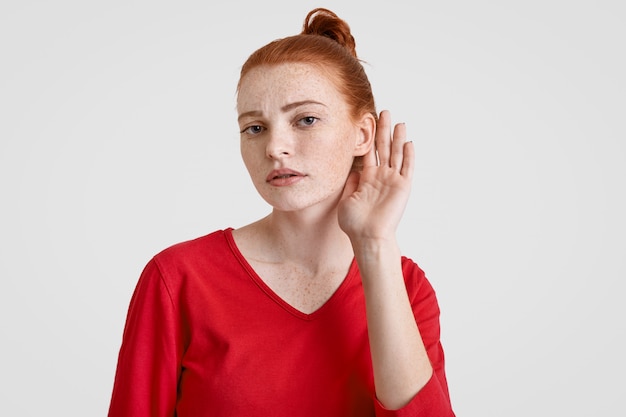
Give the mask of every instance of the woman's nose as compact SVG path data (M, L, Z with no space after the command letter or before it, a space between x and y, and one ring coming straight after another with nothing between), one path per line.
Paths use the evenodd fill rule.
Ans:
M292 146L292 141L288 133L279 129L272 129L269 133L268 141L266 147L266 156L271 159L281 158L292 155L293 151Z

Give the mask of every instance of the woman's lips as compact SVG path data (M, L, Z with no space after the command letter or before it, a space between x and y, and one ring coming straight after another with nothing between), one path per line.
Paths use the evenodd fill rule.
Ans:
M274 186L284 186L291 185L299 181L305 177L302 173L286 168L271 171L266 178L266 182Z

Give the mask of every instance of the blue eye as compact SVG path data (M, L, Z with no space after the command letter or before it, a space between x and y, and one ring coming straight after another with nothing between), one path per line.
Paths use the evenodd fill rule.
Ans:
M311 126L316 123L319 119L319 118L311 116L307 116L302 118L297 122L305 126Z
M244 133L252 135L256 135L262 132L264 129L262 126L258 125L253 125L251 126L250 126L241 131L241 133Z

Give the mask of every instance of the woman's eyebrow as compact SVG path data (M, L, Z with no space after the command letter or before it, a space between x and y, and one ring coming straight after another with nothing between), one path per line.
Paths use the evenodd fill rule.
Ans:
M281 110L284 112L288 111L292 109L303 105L312 104L322 105L322 106L326 107L326 105L320 102L319 102L312 100L302 100L304 101L300 101L288 104L282 107Z
M320 102L312 100L304 100L287 104L281 107L281 111L286 112L303 105L311 104L320 105L326 107L326 105ZM253 117L263 116L263 112L259 110L251 110L253 111L242 112L238 117L238 122L243 118L252 116Z
M262 111L256 110L252 110L254 111L250 111L242 113L239 115L237 120L240 121L242 118L251 116L255 117L260 116L262 116Z

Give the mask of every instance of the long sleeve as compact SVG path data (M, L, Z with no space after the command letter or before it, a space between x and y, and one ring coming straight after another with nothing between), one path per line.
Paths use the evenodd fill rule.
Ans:
M137 284L130 303L120 350L108 417L173 417L175 413L178 380L180 375L182 350L180 321L170 292L166 285L155 261L151 260L145 267Z
M406 284L415 318L433 369L433 374L427 383L406 406L398 410L387 410L379 402L375 400L376 417L455 417L451 405L445 371L444 353L440 339L440 324L439 319L440 311L435 292L422 270L408 258L403 258L403 272Z

